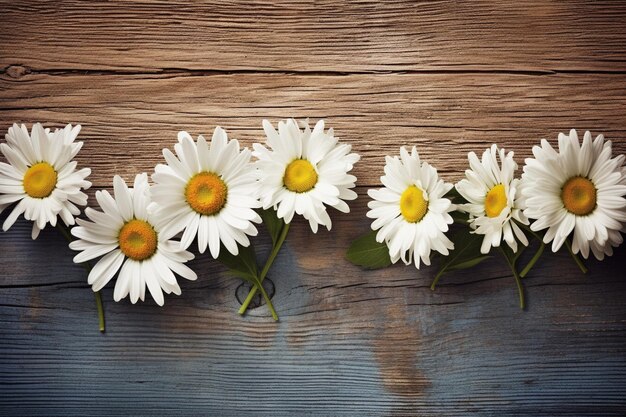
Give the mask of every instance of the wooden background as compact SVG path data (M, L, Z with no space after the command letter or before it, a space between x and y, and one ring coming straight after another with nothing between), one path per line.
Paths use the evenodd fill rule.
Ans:
M183 296L166 298L166 306L112 302L112 285L103 291L108 333L98 334L93 298L83 270L71 263L72 253L54 230L45 231L37 241L30 241L30 225L22 220L0 238L0 410L3 415L324 415L626 415L626 313L625 248L604 262L588 261L592 273L584 277L564 253L544 258L526 280L528 310L519 311L515 286L504 261L496 257L478 269L445 277L436 293L427 288L436 269L399 266L367 273L343 260L350 241L368 228L366 189L379 184L385 154L396 154L400 145L413 145L450 181L460 179L469 149L479 151L494 142L514 150L520 165L542 136L555 141L558 132L573 128L606 134L617 154L626 152L626 4L622 2L483 2L479 3L384 1L193 2L148 0L133 2L0 1L0 126L3 131L14 122L42 122L53 128L69 122L83 124L80 166L91 166L94 189L109 187L116 172L128 179L162 161L161 148L172 147L178 130L209 134L217 124L247 145L263 139L261 120L289 117L323 119L364 158L355 168L360 196L349 215L333 213L334 230L313 235L303 222L297 221L270 275L277 288L273 301L282 320L274 324L263 305L240 318L235 293L239 284L204 255L192 263L200 279L182 284ZM265 255L267 238L256 242Z

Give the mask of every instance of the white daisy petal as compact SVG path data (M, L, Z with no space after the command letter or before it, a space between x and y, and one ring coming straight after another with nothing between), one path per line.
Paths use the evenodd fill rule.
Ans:
M208 246L213 257L217 257L219 253L220 243L231 245L234 240L232 236L225 237L219 230L228 230L232 227L248 234L257 229L250 229L250 222L261 222L260 216L253 210L261 206L256 194L257 182L254 168L249 161L251 154L249 150L240 148L239 141L229 140L224 129L217 127L214 131L210 145L201 135L196 142L186 132L179 137L180 143L176 146L178 158L168 150L163 150L168 166L161 165L152 177L155 184L153 188L153 197L162 207L161 214L166 224L163 231L167 236L182 230L181 248L188 248L197 236L199 252L204 253ZM238 241L249 244L249 240L240 236ZM174 180L168 170L172 171L178 179Z
M185 228L197 214L193 211L189 210L186 212L180 213L176 212L173 216L169 213L165 214L169 222L160 232L168 239L174 236Z
M396 262L401 259L407 265L413 262L418 270L421 263L430 265L430 251L435 250L446 255L453 246L445 234L453 220L448 212L455 210L449 199L443 197L443 190L449 188L438 176L436 170L420 160L417 150L412 148L411 153L401 147L400 157L386 157L385 175L381 179L386 187L379 190L369 190L368 194L373 200L368 205L370 209L366 216L373 219L372 230L378 230L376 240L387 244L392 262Z
M168 258L163 258L163 259L171 270L175 273L186 279L191 280L196 280L197 276L195 272L185 265L179 262L172 260Z
M513 178L517 165L513 159L513 152L506 153L504 149L499 149L495 144L483 152L481 161L472 151L468 156L470 167L465 173L466 177L455 185L456 190L470 203L462 205L462 210L470 214L470 225L476 233L485 236L481 246L481 253L487 254L492 247L499 247L503 239L515 253L518 247L514 232L517 227L514 222L512 213L524 208L521 194L516 191L519 185L519 180ZM518 217L518 221L528 225L527 218ZM527 245L527 239L520 239L521 243ZM433 205L433 210L440 208Z
M136 262L130 259L126 259L120 270L118 278L115 285L114 292L114 301L118 302L129 294L130 288L130 283L132 279L134 269Z
M95 193L96 199L99 205L106 214L117 221L123 224L124 220L114 199L107 190L100 190Z
M149 192L149 188L147 174L144 173L136 176L133 188L134 189L133 196L133 217L142 220L148 220L148 212L149 196L147 195Z
M181 249L187 249L191 244L198 231L200 220L202 216L196 213L190 220L183 233L180 244ZM206 249L206 245L200 247L200 241L198 247L200 253L204 253Z
M155 301L159 306L164 306L164 299L163 292L158 280L157 275L155 271L153 266L152 261L148 260L141 263L141 270L140 272L151 295Z
M41 230L37 224L38 223L33 223L31 233L31 237L34 241L39 235Z
M210 233L209 228L209 223L210 219L213 219L213 216L209 217L210 216L199 216L199 222L197 230L198 246L200 248L205 248L208 246ZM218 246L219 244L219 235L218 237ZM201 253L205 250L203 249Z
M187 166L191 172L200 172L200 166L198 160L198 154L196 146L193 140L190 136L186 136L180 143L181 145L182 155L179 155L184 158L184 162Z
M139 262L134 265L132 269L133 273L130 279L129 288L129 297L132 304L134 304L139 300L141 291L140 286L147 279L144 271L145 265L151 261L145 261L139 263Z
M197 143L197 151L198 155L197 156L199 163L201 171L210 171L211 167L210 163L211 159L208 144L205 138L201 135L199 135Z
M216 222L219 231L219 235L220 239L224 246L232 255L237 256L239 252L239 247L238 249L237 243L232 235L232 227L228 224L224 222Z
M162 252L157 252L151 259L155 270L165 282L171 285L176 285L177 283L176 279L173 273L167 265L163 259L166 255Z
M3 229L7 230L23 212L26 219L34 222L31 235L34 240L47 224L56 225L58 215L67 224L73 224L75 215L81 213L76 204L82 206L86 204L86 196L81 190L89 187L92 184L84 179L91 173L89 169L76 170L77 163L71 160L76 154L82 142L72 143L67 140L67 135L73 135L71 127L51 133L49 129L45 129L38 123L33 125L30 135L25 125L19 126L15 124L10 128L5 136L7 143L0 144L0 149L10 164L0 163L0 209L4 209L10 203L19 202L11 214L4 222Z
M113 277L117 272L121 266L124 259L123 253L119 250L114 250L101 258L91 270L88 277L88 284L93 286L93 291L98 291L104 287Z
M97 225L89 225L89 223L81 220L81 224L85 223L87 227L76 227L72 228L71 233L74 236L80 239L88 241L91 243L104 245L117 244L119 238L115 235L109 234L103 234L99 231L107 229L103 226Z
M342 200L353 200L357 195L350 189L355 187L356 177L348 173L359 158L358 154L349 154L350 146L338 144L331 129L325 132L324 122L320 120L311 131L306 122L302 131L294 119L278 122L278 131L266 120L262 122L267 138L267 147L255 143L253 155L258 159L255 163L259 183L262 206L266 209L275 208L279 217L289 224L295 214L301 215L308 220L312 231L316 232L320 223L330 229L332 223L326 211L327 205L344 212L349 212L349 206Z
M15 149L6 144L0 144L0 149L8 161L11 166L12 166L20 172L26 172L30 166L27 161L24 155L20 152L19 148Z
M206 218L206 225L208 228L208 237L209 241L208 242L211 255L215 258L219 257L220 245L220 237L219 230L217 224L217 218L213 216Z
M142 302L145 301L146 279L144 275L140 273L139 278L139 288L140 292L139 294L139 298Z
M120 176L116 175L113 182L114 188L114 196L117 206L122 217L126 222L132 219L134 213L133 208L132 198L128 188L124 181Z
M108 244L104 245L98 244L94 244L88 248L84 250L79 254L74 257L74 263L82 263L90 260L104 255L113 250L117 248L117 243L114 244Z
M119 301L128 295L132 304L145 299L146 286L158 305L164 304L163 292L180 294L180 289L172 272L182 272L183 276L195 279L195 273L182 264L187 261L193 259L193 255L186 251L179 249L179 242L170 241L173 232L160 233L167 229L160 207L152 202L151 193L146 173L135 176L134 187L130 189L119 176L114 179L114 199L107 191L99 191L95 194L103 212L88 208L86 213L89 220L77 219L78 226L72 229L72 234L79 239L70 242L70 248L80 252L73 260L78 263L102 256L89 274L88 281L94 291L99 291L119 272L114 291L114 300Z
M575 130L571 130L569 135L558 134L559 152L555 151L546 140L542 140L542 146L533 148L534 158L528 158L524 167L521 190L527 206L523 212L526 217L535 219L530 228L535 231L545 230L544 243L552 242L552 251L558 251L566 240L572 236L572 250L586 258L591 250L596 258L601 259L613 253L612 248L621 244L621 240L609 238L614 233L619 235L626 221L626 202L624 185L626 181L626 171L623 166L624 160L623 154L612 159L612 147L610 141L605 142L602 134L592 141L590 131L584 134L582 147Z

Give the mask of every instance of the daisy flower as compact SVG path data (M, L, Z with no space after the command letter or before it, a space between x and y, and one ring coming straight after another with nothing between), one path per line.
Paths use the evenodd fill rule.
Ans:
M228 140L226 132L222 128L216 127L210 145L201 134L196 143L189 134L183 131L178 134L178 142L175 147L176 156L168 148L162 151L168 165L158 164L152 177L155 183L153 190L154 199L163 209L165 216L169 219L168 230L175 233L184 229L181 241L181 248L188 248L197 235L199 253L204 253L208 245L212 257L217 258L220 252L220 242L233 256L238 254L238 243L246 248L250 243L248 236L256 236L258 232L254 224L261 221L260 216L254 211L259 205L256 195L256 180L250 163L251 153L246 147L242 151L237 140Z
M513 152L505 153L504 149L500 149L494 144L489 149L485 150L480 161L474 151L468 154L470 169L465 171L466 178L458 182L454 188L470 203L459 205L458 208L470 214L470 227L475 228L475 233L484 235L480 253L487 254L492 247L499 247L503 239L515 253L517 250L517 239L523 244L528 246L528 240L516 222L528 225L528 220L522 211L520 185L520 180L513 177L518 166L513 159Z
M180 295L181 291L174 273L189 280L196 280L196 274L183 263L193 259L193 254L179 248L179 243L171 240L172 233L164 232L164 216L152 202L146 174L136 175L133 188L129 189L119 175L114 177L114 197L107 191L97 191L95 196L102 211L86 208L85 213L89 220L76 219L78 226L71 229L71 233L78 239L70 243L70 248L81 252L73 258L75 263L82 263L98 257L102 257L89 272L88 281L94 292L99 291L119 272L114 291L114 300L119 301L130 294L130 299L133 304L139 299L144 300L146 285L155 302L161 306L165 303L163 293Z
M544 243L552 242L552 250L556 252L573 232L572 251L588 259L590 248L597 259L603 259L605 255L612 255L612 246L617 246L624 241L619 231L624 231L626 217L626 170L623 166L624 154L613 158L611 141L605 141L603 135L599 135L593 140L590 132L586 132L581 146L576 131L572 129L568 135L560 133L558 137L558 153L544 138L541 142L541 146L533 146L533 158L527 158L522 179L524 186L522 191L526 201L525 215L535 220L530 227L535 231L547 229L544 236Z
M391 260L395 264L400 258L407 265L411 263L414 254L414 265L419 269L420 261L430 266L430 254L432 249L446 256L454 246L445 234L453 220L449 213L455 209L450 200L444 196L453 186L439 179L436 169L424 161L422 163L414 146L410 155L405 148L400 147L400 158L386 156L385 175L381 177L384 188L368 190L368 195L375 200L369 202L367 217L375 219L371 226L373 230L378 230L376 240L387 244Z
M81 125L73 126L69 124L63 129L57 129L52 133L37 122L29 133L25 125L19 126L15 124L9 128L5 138L7 143L0 144L0 150L10 164L0 162L0 213L12 204L18 202L3 224L3 230L7 231L22 213L27 220L33 221L32 238L36 239L43 228L49 223L55 227L58 215L67 226L74 224L74 217L81 213L77 206L84 206L87 202L87 196L82 190L90 187L91 183L85 179L92 171L88 168L76 170L77 162L72 161L82 147L83 142L74 142L80 130Z
M316 233L320 224L326 226L329 231L333 225L325 207L329 206L348 214L349 208L344 200L354 200L358 195L350 189L355 187L356 177L348 173L360 158L358 154L350 153L352 146L345 144L339 145L332 128L325 132L323 120L318 121L312 131L306 121L302 131L294 118L278 122L278 132L267 119L262 122L269 148L255 143L253 155L259 159L256 163L259 185L259 192L261 203L264 209L274 208L277 212L277 216L289 224L295 214L301 215L308 220L312 231Z

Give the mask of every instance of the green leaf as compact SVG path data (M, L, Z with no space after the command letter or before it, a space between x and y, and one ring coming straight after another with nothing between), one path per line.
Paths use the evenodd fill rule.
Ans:
M483 239L483 235L471 233L469 228L463 228L452 235L450 239L454 244L454 249L450 252L449 256L445 257L441 266L447 269L462 265L469 261L479 257L483 258L487 255L482 254L480 251Z
M248 273L242 272L243 271L238 271L231 269L229 269L227 273L235 277L239 278L252 284L255 285L258 283L258 279Z
M447 257L443 257L441 261L439 270L431 285L431 289L434 290L437 283L442 275L450 271L470 268L477 265L491 256L480 253L483 236L471 233L469 228L463 228L452 235L451 240L454 244L454 248Z
M448 266L446 272L457 270L467 269L473 267L477 265L483 261L491 257L490 255L483 255L472 259L454 264L450 266Z
M255 252L251 243L250 246L246 247L239 246L239 252L238 256L232 255L223 245L220 250L220 254L217 259L219 261L223 264L235 275L240 276L243 274L254 277L258 277L258 269Z
M347 259L354 264L367 269L379 269L391 265L391 261L388 248L386 244L377 242L375 238L377 232L371 231L366 234L356 239L351 245L346 254Z
M271 208L266 210L262 209L258 211L262 219L263 223L267 229L270 236L272 240L273 245L275 246L278 240L282 230L285 225L284 221L282 219L278 218L276 210Z

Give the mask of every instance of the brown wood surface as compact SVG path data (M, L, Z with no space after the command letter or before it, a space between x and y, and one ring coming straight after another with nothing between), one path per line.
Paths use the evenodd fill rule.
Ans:
M277 74L199 75L186 73L129 75L55 74L4 75L0 81L0 99L4 105L0 115L5 124L42 120L53 126L63 125L68 120L84 125L81 136L87 143L77 160L93 168L92 182L99 186L109 186L115 172L132 178L136 172L152 170L155 163L162 161L161 148L174 146L178 130L188 130L194 135L210 135L217 124L247 145L265 140L260 121L266 117L274 122L285 117L325 119L340 139L350 142L363 159L354 169L361 185L378 185L386 154L397 154L401 145L416 145L424 158L440 170L449 181L459 179L467 166L467 151L481 152L493 142L514 150L519 164L531 154L531 147L545 137L555 142L558 132L576 128L604 134L615 142L615 153L625 153L626 76L610 74L557 74L539 76L512 74L402 74L334 76Z
M581 1L559 2L526 1L516 2L483 2L347 1L327 0L311 2L305 0L279 1L210 1L206 2L154 0L129 3L121 1L50 1L6 1L3 5L1 44L9 53L0 57L0 67L20 63L37 70L150 71L186 70L203 71L278 71L347 73L386 71L492 71L515 72L592 71L624 72L626 63L625 4L619 1L589 2Z
M462 177L468 150L480 151L494 142L514 151L519 164L541 137L555 140L559 131L591 130L613 140L614 154L626 153L626 4L622 2L383 2L379 1L191 2L147 0L138 2L0 1L0 127L40 121L53 128L69 122L83 124L80 165L92 167L94 189L109 187L116 172L128 179L162 161L161 148L172 147L179 130L208 134L219 124L247 146L263 139L261 119L322 118L364 158L356 167L359 197L349 215L333 213L334 230L313 235L303 222L297 221L270 275L276 286L275 303L281 321L274 324L263 306L240 318L235 293L239 284L205 255L191 263L200 279L183 283L183 296L166 298L166 305L113 303L111 285L104 292L109 331L97 334L93 300L81 268L71 264L71 252L52 229L31 242L28 224L22 220L0 238L0 414L7 415L359 415L624 415L626 411L626 293L624 247L605 262L589 261L591 275L583 276L565 253L545 257L526 280L528 309L519 311L514 283L502 259L495 257L478 268L445 277L436 293L427 288L436 268L395 267L379 271L362 271L343 259L350 241L368 229L366 189L379 184L385 154L396 154L400 145L412 145L451 182ZM266 236L255 241L262 257L269 251Z

